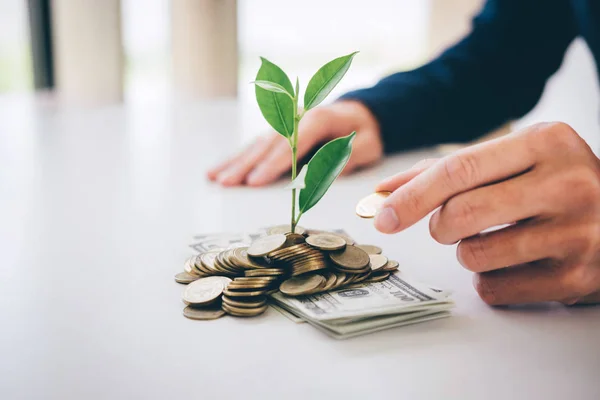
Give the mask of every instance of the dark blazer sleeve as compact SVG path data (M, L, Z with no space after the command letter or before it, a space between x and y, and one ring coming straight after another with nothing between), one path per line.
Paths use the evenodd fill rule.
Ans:
M373 87L348 93L340 98L358 100L367 106L379 121L386 152L390 152L446 142L463 142L471 140L503 124L528 112L539 100L547 80L560 66L566 49L577 33L574 17L568 0L488 0L474 20L470 34L429 63L415 70L393 74L383 79Z

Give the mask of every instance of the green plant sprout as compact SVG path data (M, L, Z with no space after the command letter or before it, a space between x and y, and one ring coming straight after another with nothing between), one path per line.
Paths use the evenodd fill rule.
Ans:
M333 140L321 147L297 175L298 125L304 113L320 104L331 92L347 72L356 53L337 58L322 66L311 78L305 90L303 109L299 107L300 88L298 78L294 89L289 78L281 68L261 56L262 63L255 80L256 99L263 116L273 129L286 138L291 148L292 164L292 183L288 186L292 191L291 231L293 234L301 216L317 204L346 165L351 155L352 145L356 132ZM299 189L299 198L295 197Z

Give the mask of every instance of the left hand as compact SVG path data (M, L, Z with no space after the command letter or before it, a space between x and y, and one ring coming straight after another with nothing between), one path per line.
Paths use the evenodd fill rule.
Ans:
M385 233L394 233L406 229L439 207L430 220L430 231L433 238L444 245L459 242L457 250L458 261L466 268L475 272L474 285L482 300L491 305L498 305L547 301L559 301L567 304L600 302L600 162L587 145L570 126L562 123L537 124L520 132L467 148L439 160L427 161L380 183L376 190L394 191L375 220L376 228ZM506 225L493 231L482 232L501 225Z

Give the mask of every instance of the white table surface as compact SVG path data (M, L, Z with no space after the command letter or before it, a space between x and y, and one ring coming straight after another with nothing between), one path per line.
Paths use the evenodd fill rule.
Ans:
M354 215L355 202L370 191L379 178L409 166L430 152L412 153L391 158L374 168L336 182L320 204L304 217L300 225L316 228L344 228L359 242L377 244L406 271L431 284L453 290L457 305L452 318L386 331L345 341L335 341L306 324L296 325L271 309L262 317L244 320L228 317L212 322L192 321L182 317L181 287L172 280L191 251L186 247L195 233L228 231L250 231L258 227L288 222L289 194L278 185L265 189L223 189L204 180L205 169L240 143L239 111L233 103L220 102L165 106L118 106L92 110L65 109L27 98L0 101L0 399L218 399L223 398L514 399L600 399L600 307L570 308L552 304L496 309L483 305L472 288L470 273L462 269L454 258L455 247L443 247L428 237L427 220L399 235L385 236Z

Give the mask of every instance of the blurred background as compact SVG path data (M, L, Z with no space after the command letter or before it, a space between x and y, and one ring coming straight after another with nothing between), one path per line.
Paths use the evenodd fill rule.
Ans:
M359 1L339 0L290 2L273 0L0 0L0 99L23 98L37 93L61 104L91 107L104 107L116 104L133 105L151 103L237 99L242 117L245 135L252 136L263 130L265 125L255 104L252 81L259 66L259 56L267 57L305 85L317 68L330 59L360 49L349 73L329 99L333 99L347 90L373 84L384 75L420 65L468 32L471 18L482 5L483 0L379 0ZM592 58L585 44L579 39L570 46L562 68L549 84L540 104L528 116L512 125L517 127L541 120L563 120L571 124L597 149L600 133L597 128L598 86Z

